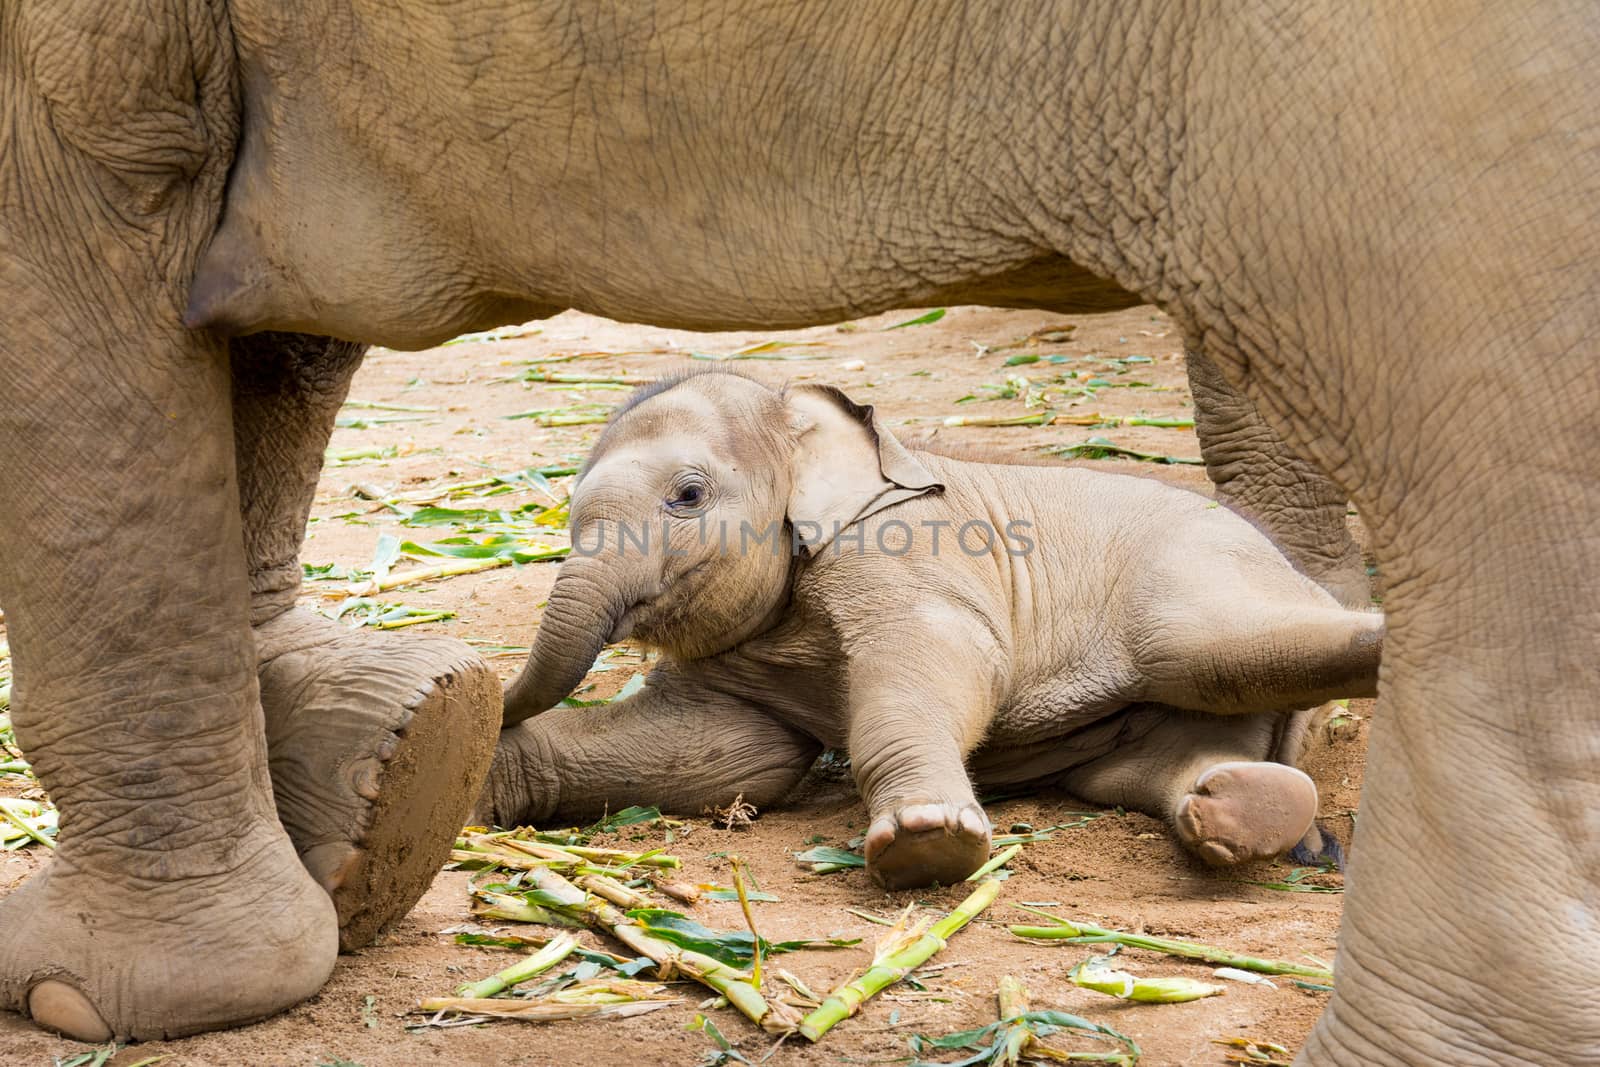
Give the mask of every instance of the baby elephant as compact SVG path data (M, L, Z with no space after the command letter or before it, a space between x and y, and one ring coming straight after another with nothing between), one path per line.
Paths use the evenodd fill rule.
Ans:
M1202 496L1143 479L1069 467L973 462L902 445L866 407L825 386L777 388L719 370L642 389L607 427L571 493L572 556L563 563L526 668L507 691L505 726L476 818L507 826L640 803L693 812L740 794L759 806L782 802L825 745L845 750L872 817L864 846L869 873L889 889L959 881L988 858L990 826L972 786L1053 782L1098 805L1121 805L1167 819L1188 849L1215 865L1279 855L1309 831L1318 802L1313 782L1294 766L1307 708L1331 698L1374 694L1384 626L1380 615L1346 610L1293 567L1258 530ZM632 636L663 651L640 692L601 709L553 708L580 683L602 645Z

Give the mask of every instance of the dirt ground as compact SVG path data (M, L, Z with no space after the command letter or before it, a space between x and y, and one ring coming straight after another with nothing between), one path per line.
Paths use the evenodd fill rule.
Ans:
M542 360L582 354L547 367L552 372L653 376L690 364L689 353L727 354L767 340L804 343L757 352L736 366L759 374L832 383L873 404L902 435L923 432L1015 450L1075 444L1100 435L1125 448L1161 456L1198 457L1190 429L1139 426L946 427L947 415L1014 416L1032 412L1022 396L956 404L963 396L1001 391L1008 375L1063 379L1048 406L1066 415L1184 416L1190 413L1179 338L1169 320L1149 307L1089 318L953 307L937 321L891 329L916 311L801 331L706 335L619 324L571 313L520 330L418 353L374 350L354 382L353 400L435 408L415 414L352 406L344 413L369 425L336 430L331 448L344 452L394 446L395 457L330 464L322 477L304 562L366 569L382 533L422 542L452 532L401 527L395 512L373 500L579 459L601 431L598 425L546 428L511 413L617 403L626 390L511 381ZM1342 898L1335 893L1285 892L1258 887L1290 873L1287 861L1218 874L1188 859L1156 819L1111 813L1022 850L995 906L937 956L922 993L900 985L836 1028L815 1048L793 1038L779 1047L729 1008L709 1013L742 1055L776 1064L909 1062L908 1035L939 1035L992 1022L996 981L1006 973L1025 980L1036 1008L1063 1009L1115 1027L1139 1041L1147 1065L1223 1063L1223 1051L1210 1039L1243 1034L1298 1048L1327 997L1280 978L1275 988L1226 982L1226 995L1179 1005L1136 1005L1072 986L1065 974L1096 948L1024 943L1004 928L1027 917L1013 906L1024 901L1103 925L1214 943L1245 953L1284 959L1332 958ZM633 1019L536 1025L507 1021L450 1029L419 1028L416 1001L496 971L510 960L505 953L459 945L444 931L469 921L466 872L444 871L413 913L376 946L342 958L323 992L279 1017L239 1030L123 1049L109 1063L122 1067L160 1056L163 1064L405 1065L423 1062L475 1064L698 1064L714 1049L706 1034L685 1031L705 991L680 984L681 1004ZM761 888L781 900L754 905L765 937L844 936L865 939L857 948L795 953L777 960L820 991L867 963L880 928L846 908L887 916L911 902L943 913L964 895L960 889L885 895L859 870L815 876L793 854L819 842L841 847L865 829L865 813L847 778L815 771L786 808L763 812L749 829L728 831L696 811L669 844L689 881L728 883L727 852L745 858ZM557 565L537 563L393 590L381 598L456 616L393 633L396 643L423 630L479 641L507 679L518 669ZM1371 706L1358 700L1337 728L1319 729L1308 763L1322 793L1322 820L1349 844ZM41 1034L15 1015L0 1015L0 1057L17 1064L51 1063L83 1053L87 1047ZM1084 805L1065 794L996 800L987 807L997 828L1062 824ZM1201 468L1121 459L1092 461L1098 467L1209 491ZM1212 968L1134 951L1122 963L1139 974L1208 976ZM37 847L0 855L0 893L16 885L49 858ZM507 508L542 497L531 487L495 497L440 500L446 506ZM706 926L742 928L737 903L700 903L692 912ZM613 693L644 664L620 654L588 697ZM331 611L346 581L307 582L304 601ZM627 848L661 844L662 830L617 834ZM0 790L15 794L24 780L0 778ZM1063 1038L1063 1048L1105 1048ZM550 479L559 497L570 479Z

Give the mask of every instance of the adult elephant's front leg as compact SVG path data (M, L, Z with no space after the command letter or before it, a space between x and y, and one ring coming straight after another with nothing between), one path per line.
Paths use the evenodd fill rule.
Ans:
M365 946L386 925L405 914L431 883L483 782L500 718L499 681L469 646L447 637L355 631L293 604L301 586L300 550L328 436L362 354L362 346L298 334L266 333L232 341L234 417L246 549L273 789L280 818L309 870L333 897L339 917L342 948Z
M232 133L230 55L220 13L197 5L186 13L88 4L0 6L0 122L6 130L0 166L0 392L0 589L17 670L12 713L18 739L61 814L60 844L47 867L0 901L0 1007L28 1012L38 1024L87 1040L159 1038L241 1023L272 1014L317 991L332 970L338 944L334 908L297 859L273 809L256 681L233 449L228 361L223 343L179 324L187 279L216 214Z
M1207 470L1221 501L1262 529L1302 572L1317 582L1348 608L1361 609L1371 605L1370 584L1361 550L1349 534L1347 522L1347 496L1322 471L1292 451L1282 437L1261 416L1253 402L1225 379L1200 343L1191 341L1187 347L1187 370L1195 408L1195 426Z

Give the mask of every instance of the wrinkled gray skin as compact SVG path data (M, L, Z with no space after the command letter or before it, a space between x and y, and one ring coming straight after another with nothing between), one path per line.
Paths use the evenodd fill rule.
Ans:
M405 905L373 887L419 883L448 842L421 756L446 769L445 797L477 787L497 718L491 678L460 645L339 646L285 612L313 469L356 352L325 337L408 346L568 307L678 327L794 326L891 308L964 301L1087 312L1149 299L1171 311L1247 423L1222 434L1244 451L1213 465L1264 524L1346 494L1363 515L1385 584L1388 637L1333 996L1301 1056L1309 1064L1600 1061L1600 761L1600 594L1592 422L1600 391L1600 29L1587 5L1541 0L1471 9L1443 2L1309 9L1304 4L1065 0L556 4L85 0L0 6L0 545L0 591L16 661L15 725L63 814L63 842L49 870L0 902L0 1002L81 1037L193 1032L273 1013L316 990L332 966L341 921L351 944ZM1305 462L1250 455L1252 441L1272 442ZM81 916L115 892L115 923ZM1338 487L1303 490L1308 464Z
M728 804L738 792L760 808L786 798L824 744L846 751L872 818L864 845L869 874L890 890L959 881L989 858L990 827L968 779L969 764L989 786L1052 779L1094 803L1125 806L1168 819L1185 845L1211 864L1234 864L1285 852L1310 831L1318 797L1309 777L1285 763L1303 732L1303 715L1284 714L1336 696L1375 694L1382 639L1382 616L1345 610L1240 517L1199 495L1133 477L1057 467L969 462L903 447L870 413L835 390L805 385L781 392L733 373L700 373L662 390L652 386L610 423L574 487L570 511L575 550L558 575L526 668L505 694L506 724L476 821L511 826L648 802L691 811ZM666 653L642 691L600 713L552 708L582 679L605 641L633 635Z

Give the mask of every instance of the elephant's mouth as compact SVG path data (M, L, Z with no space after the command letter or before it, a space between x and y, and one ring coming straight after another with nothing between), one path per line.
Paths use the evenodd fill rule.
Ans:
M643 624L646 631L653 634L657 622L658 608L674 588L678 590L674 605L670 605L666 613L668 618L681 618L685 598L693 594L682 586L696 578L712 564L715 560L704 560L665 580L661 591L650 597L636 601L621 613L606 640L606 644L614 644L626 640Z
M605 640L605 644L610 645L619 643L627 639L632 633L640 610L647 607L651 603L647 601L631 606L619 616Z

